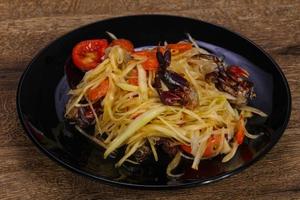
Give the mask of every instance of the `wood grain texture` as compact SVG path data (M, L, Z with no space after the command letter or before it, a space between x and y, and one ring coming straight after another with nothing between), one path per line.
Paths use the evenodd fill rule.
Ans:
M257 0L234 1L220 0L212 1L182 0L164 1L142 0L129 1L123 0L42 0L0 0L0 144L0 199L158 199L189 200L209 199L300 199L300 71L300 1L286 0L263 1ZM218 182L204 186L186 189L159 191L145 191L114 187L85 178L72 173L56 164L41 153L37 149L25 135L17 118L15 99L18 80L30 59L50 41L73 29L85 24L107 18L123 15L141 14L142 13L158 13L173 14L191 17L218 24L240 33L251 39L265 49L278 62L285 74L290 84L293 99L291 120L288 127L280 141L264 158L251 167L239 174Z

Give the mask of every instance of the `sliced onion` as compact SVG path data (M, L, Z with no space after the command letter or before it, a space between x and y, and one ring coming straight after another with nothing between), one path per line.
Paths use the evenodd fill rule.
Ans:
M225 137L223 141L223 146L221 150L221 153L227 154L228 153L231 151L231 148L227 140L226 139Z
M206 148L206 142L202 142L199 146L199 147L196 153L195 158L193 162L192 167L193 169L198 170L198 168L201 158L202 157L204 152Z
M180 151L181 156L189 160L193 160L195 158L190 156L189 156L184 153Z
M222 162L227 162L233 158L238 148L238 146L237 142L234 142L231 150L222 160Z
M106 31L106 32L109 36L110 38L114 40L118 39L113 33Z
M260 135L261 137L261 134L257 135L251 134L245 129L245 133L244 131L246 137L250 138L251 139L255 139L259 137Z
M251 112L259 115L263 117L267 117L268 115L262 111L256 108L248 106L243 106L238 109L243 110Z
M173 159L169 164L167 167L166 174L170 177L177 178L183 175L183 173L177 174L173 174L171 173L173 169L174 170L179 164L181 159L181 156L180 152L177 152L177 153Z
M104 148L107 148L105 144L100 140L93 136L91 136L78 126L76 125L75 124L75 128L83 135L95 143Z

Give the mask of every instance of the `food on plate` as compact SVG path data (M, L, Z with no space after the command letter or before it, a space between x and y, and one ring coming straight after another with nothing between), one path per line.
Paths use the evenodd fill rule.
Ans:
M257 135L249 134L245 127L247 120L255 114L262 116L267 116L263 112L247 105L250 100L255 98L254 84L249 80L250 75L243 67L235 65L228 65L220 58L199 47L196 41L188 35L190 39L170 44L166 42L162 45L136 49L130 40L117 38L109 32L113 39L110 43L105 39L86 40L78 43L73 49L72 56L67 65L74 65L84 74L82 78L69 92L70 98L66 106L65 117L69 123L74 125L78 131L104 148L104 158L122 152L122 157L116 162L116 167L120 167L126 161L137 165L150 158L158 161L162 152L166 153L171 159L166 171L168 176L176 177L181 175L171 173L180 163L181 159L188 159L192 161L191 167L197 170L201 159L209 159L219 155L224 155L222 162L228 162L235 154L239 146L244 142L245 138L255 139ZM73 78L68 76L68 80Z

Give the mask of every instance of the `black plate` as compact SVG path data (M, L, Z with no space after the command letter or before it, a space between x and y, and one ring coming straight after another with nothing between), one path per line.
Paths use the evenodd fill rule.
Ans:
M189 186L199 184L203 184L222 179L245 169L266 154L277 142L286 128L291 113L291 101L290 92L287 81L279 67L262 49L247 39L222 27L196 20L182 17L157 15L143 15L114 18L94 23L75 30L61 37L50 44L37 55L28 66L20 80L17 96L17 107L20 120L29 137L46 155L67 168L80 174L96 179L119 185L147 188L160 188ZM234 158L229 163L221 163L220 157L201 162L199 171L192 170L189 163L185 163L180 167L185 173L183 177L177 180L168 179L165 174L165 166L169 160L161 158L159 163L147 163L138 168L127 165L118 169L114 168L114 160L110 159L104 160L102 156L102 150L78 133L67 126L63 121L63 112L67 96L68 85L64 76L64 64L71 52L73 46L80 41L93 38L108 38L105 31L111 32L121 38L131 39L136 47L155 45L162 41L175 42L186 38L185 33L189 33L198 40L200 45L213 53L225 57L225 61L229 64L234 64L243 66L250 72L257 96L255 100L249 103L253 106L258 108L270 115L265 119L257 117L250 120L248 128L255 133L264 132L264 135L255 140L248 140L240 146Z

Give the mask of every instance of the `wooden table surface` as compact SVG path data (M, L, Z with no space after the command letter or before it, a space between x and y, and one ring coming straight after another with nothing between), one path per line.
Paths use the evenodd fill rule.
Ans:
M214 1L178 0L169 1L139 0L132 1L120 0L92 0L88 1L80 0L46 0L42 1L34 0L0 0L0 164L0 199L166 199L179 200L188 199L192 200L207 199L300 199L300 71L300 1L285 0L261 1L234 1L218 0ZM111 17L123 15L141 14L142 13L163 13L187 16L222 25L242 34L251 39L271 54L281 67L289 82L293 98L291 119L287 129L277 145L261 160L243 172L215 183L204 186L185 189L157 191L146 191L115 187L91 180L73 173L58 165L40 152L26 136L17 117L15 100L18 81L27 64L36 53L52 40L71 30L88 23Z

